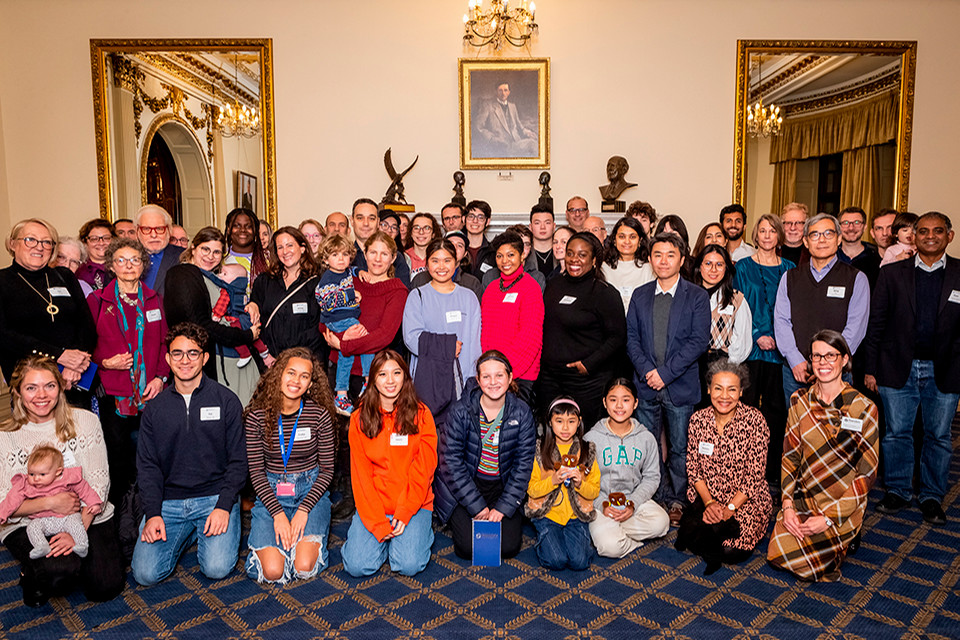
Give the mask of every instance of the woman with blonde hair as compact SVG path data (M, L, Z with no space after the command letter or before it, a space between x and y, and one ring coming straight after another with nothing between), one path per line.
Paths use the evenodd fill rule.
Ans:
M109 477L106 449L99 422L94 414L68 405L64 392L65 384L55 361L47 357L33 354L20 361L11 375L12 417L0 426L0 447L9 463L0 467L0 496L10 492L13 475L26 472L26 461L35 447L42 444L52 444L62 453L65 467L81 467L83 476L103 502L103 510L88 525L89 548L86 558L79 558L73 551L76 541L67 533L56 534L49 541L51 551L48 556L34 560L30 558L31 544L26 533L27 517L46 514L69 515L80 511L80 502L74 493L61 493L49 497L26 500L0 528L0 539L21 565L21 585L25 605L36 607L42 605L52 596L66 595L81 585L89 601L105 601L114 598L122 591L125 580L115 522L111 520L115 509L107 500Z

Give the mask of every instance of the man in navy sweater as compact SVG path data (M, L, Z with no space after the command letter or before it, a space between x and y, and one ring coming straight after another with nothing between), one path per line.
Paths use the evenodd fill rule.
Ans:
M247 479L247 466L241 403L235 394L203 374L203 366L209 356L206 352L207 332L195 323L181 323L172 328L167 335L167 358L175 382L147 404L142 416L137 455L138 482L144 517L131 565L134 578L141 585L154 585L171 574L184 550L196 539L201 570L209 579L221 579L230 573L237 563L241 530L238 496Z

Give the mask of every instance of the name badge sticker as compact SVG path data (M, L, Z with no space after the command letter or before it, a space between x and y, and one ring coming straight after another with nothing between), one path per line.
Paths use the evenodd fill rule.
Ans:
M576 297L572 296L565 295L560 299L559 304L565 305L569 305L575 302L577 299Z
M712 456L715 447L714 443L706 442L700 442L698 446L698 450L699 454L708 456Z
M845 297L845 290L847 289L843 286L829 286L827 290L827 297L830 298L841 298L841 299Z
M279 497L295 497L295 485L290 482L281 482L283 481L277 483L276 488L276 495Z
M845 416L841 420L841 428L845 430L861 433L862 431L863 420Z
M503 303L515 303L518 297L518 292L510 292L505 295L503 299Z
M308 311L308 304L305 302L298 302L292 304L292 310L293 314L306 314Z
M62 452L64 462L63 466L66 468L79 466L75 457L73 451L68 448Z
M65 287L57 286L55 287L50 287L48 290L49 294L54 297L69 297L70 295L69 290Z
M499 439L500 435L499 431L495 433L494 433L491 438L491 444L494 445L498 445L499 443Z
M408 446L408 435L402 435L395 433L391 433L390 438L390 446Z
M952 290L949 296L948 301L952 303L960 303L960 290Z
M200 417L201 421L211 421L220 420L221 414L220 407L215 406L213 407L201 407L200 412Z
M150 309L152 310L147 310L146 314L146 318L147 322L155 322L160 320L162 314L160 309Z
M494 267L486 263L482 263L480 267L480 271L481 273L485 273Z
M446 312L446 323L458 323L462 321L462 312L459 310L454 310Z
M309 427L297 427L294 440L296 442L309 441L311 437L311 431Z

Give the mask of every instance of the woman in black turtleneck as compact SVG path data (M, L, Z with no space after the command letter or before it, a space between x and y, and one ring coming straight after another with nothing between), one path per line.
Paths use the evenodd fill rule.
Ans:
M579 404L584 425L594 425L601 413L603 387L621 365L626 342L626 325L623 305L618 291L606 283L599 267L603 258L603 249L599 240L589 232L580 232L571 237L567 244L565 258L566 272L547 281L544 293L544 315L543 346L537 395L541 416L545 414L546 408L559 394L571 395Z
M45 354L61 365L65 381L72 386L90 365L90 356L96 344L96 330L87 304L75 275L65 267L50 267L49 262L59 239L55 227L42 219L28 219L15 224L7 241L7 250L14 258L12 266L0 270L0 368L8 383L16 363L31 353ZM67 392L70 403L89 409L89 393Z

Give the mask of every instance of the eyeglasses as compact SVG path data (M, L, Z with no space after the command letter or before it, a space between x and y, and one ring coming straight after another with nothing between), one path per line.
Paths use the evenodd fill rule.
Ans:
M848 220L844 221L840 221L840 227L860 226L864 226L864 222L860 220Z
M590 209L586 208L570 208L572 209L567 209L567 213L576 213L574 214L588 213Z
M807 233L807 237L812 241L816 241L822 237L827 240L830 240L836 237L837 234L836 231L828 229L824 231L811 231Z
M457 221L462 220L463 216L457 215L458 216L453 216L443 217L442 220L445 223L452 223Z
M381 230L385 231L396 232L398 231L399 227L397 224L382 222L381 221L380 226Z
M418 233L428 232L432 231L432 225L414 225L411 230Z
M465 216L467 220L474 221L482 221L486 219L486 216L481 213L479 214L468 214Z
M112 240L112 236L108 235L103 236L87 236L87 243L108 243Z
M315 240L319 239L323 237L323 234L319 233L306 233L305 232L304 237L309 240Z
M21 237L20 239L27 248L35 248L39 243L44 250L51 250L55 247L57 243L51 239L40 240L31 236Z
M68 258L64 256L59 256L57 260L59 266L65 266L69 268L74 271L80 267L81 263L79 260Z
M785 221L781 223L785 227L795 227L804 225L806 223L803 221Z
M168 353L174 361L182 361L186 357L190 361L197 361L202 352L196 349L191 349L186 351L180 350L173 350Z
M152 227L144 226L137 226L138 231L146 235L161 235L165 233L168 227L165 225L161 226Z
M812 353L810 357L811 362L814 363L820 362L821 360L831 364L836 362L842 355L839 353L830 353L822 354Z
M138 266L142 264L142 258L138 256L128 258L120 257L113 258L113 263L121 267L127 264L134 266Z
M220 249L212 249L206 246L197 247L201 254L205 257L214 257L221 258L224 252Z

